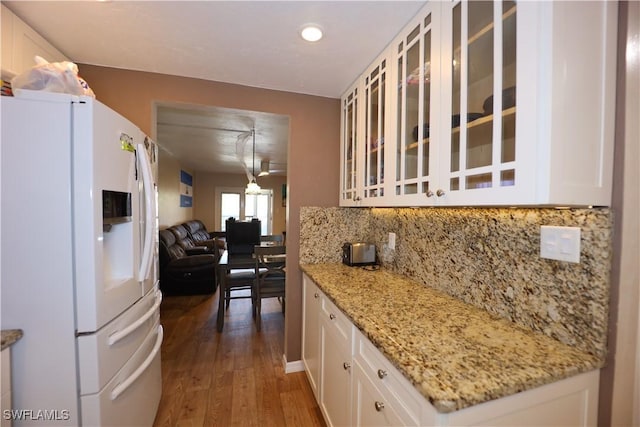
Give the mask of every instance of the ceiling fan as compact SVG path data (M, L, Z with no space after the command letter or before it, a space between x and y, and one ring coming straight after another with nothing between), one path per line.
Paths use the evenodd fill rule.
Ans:
M237 136L236 149L236 153L237 157L244 169L248 179L247 194L256 194L261 190L256 182L256 178L266 176L272 174L276 174L286 173L286 163L282 164L274 163L267 159L260 160L260 170L257 175L255 170L256 164L256 131L253 125L250 131L232 130L241 133ZM248 143L252 143L252 155L251 168L249 168L245 162L245 148ZM230 128L224 130L232 131Z
M276 163L272 163L268 160L262 160L260 164L260 171L258 175L258 177L266 176L271 174L274 173L286 173L286 168L284 169L279 169L275 166L280 165L281 168L284 165Z

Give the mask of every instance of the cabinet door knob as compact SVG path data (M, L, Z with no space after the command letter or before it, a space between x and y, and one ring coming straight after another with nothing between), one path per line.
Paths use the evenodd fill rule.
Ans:
M337 317L332 313L330 313L329 317L332 321L333 320Z
M376 400L375 405L374 403L376 411L381 412L384 408L385 406L383 402L377 401Z
M344 362L343 365L344 370L346 370L350 369L351 366L350 363L346 362Z
M427 190L427 192L425 193L428 198L429 196L429 198L434 196L434 192L431 190Z
M382 369L378 369L377 374L380 379L382 379L386 377L388 372Z
M315 299L319 298L319 294L318 293L314 293L314 298L317 298Z
M445 192L442 189L438 189L436 193L437 196L440 197L444 196Z

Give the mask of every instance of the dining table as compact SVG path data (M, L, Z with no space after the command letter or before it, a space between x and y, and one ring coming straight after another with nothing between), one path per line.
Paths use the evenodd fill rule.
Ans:
M219 259L216 274L218 279L219 293L219 300L217 318L216 324L218 332L222 332L224 325L224 310L226 282L227 275L231 270L238 269L254 269L256 261L255 257L253 253L231 253L225 249ZM286 254L271 255L264 260L267 262L277 264L282 264L286 262ZM273 246L270 244L265 244L265 246Z

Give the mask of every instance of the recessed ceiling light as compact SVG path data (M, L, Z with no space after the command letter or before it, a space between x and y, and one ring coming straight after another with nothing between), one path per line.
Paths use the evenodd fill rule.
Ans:
M318 25L314 24L307 24L302 27L300 33L302 38L310 42L314 42L320 40L323 35L322 29Z

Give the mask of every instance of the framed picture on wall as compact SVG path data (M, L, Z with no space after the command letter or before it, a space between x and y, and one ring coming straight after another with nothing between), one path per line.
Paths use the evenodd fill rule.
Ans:
M193 193L192 180L192 176L188 173L181 169L180 174L180 207L192 207L192 197Z

